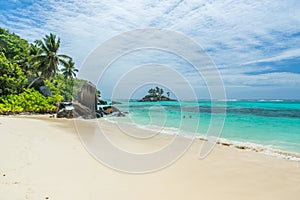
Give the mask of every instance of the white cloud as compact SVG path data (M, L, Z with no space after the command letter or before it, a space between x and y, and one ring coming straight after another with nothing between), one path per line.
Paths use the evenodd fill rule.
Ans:
M251 61L249 62L243 63L243 65L253 64L254 63L271 62L279 61L287 59L291 59L293 58L300 57L300 48L296 48L298 49L290 49L282 52L275 56L263 59Z
M32 41L40 38L51 31L61 37L63 52L74 57L78 67L82 64L91 51L98 47L101 43L118 34L128 30L147 28L163 28L180 32L186 35L198 43L204 48L219 67L225 83L231 86L258 84L262 83L291 87L297 84L298 75L290 73L272 73L260 75L249 75L248 73L271 69L273 66L246 66L250 64L300 57L300 51L295 45L300 43L300 36L292 36L300 33L300 5L298 0L288 0L284 2L278 0L252 1L243 0L239 1L223 0L208 1L202 0L170 0L166 1L150 0L138 1L100 0L36 0L32 5L25 8L20 7L0 14L0 26L3 26ZM193 73L185 73L189 78L193 79Z

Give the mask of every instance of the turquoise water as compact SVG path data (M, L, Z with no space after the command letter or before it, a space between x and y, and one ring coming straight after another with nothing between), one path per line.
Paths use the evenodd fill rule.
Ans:
M287 101L279 100L244 100L242 101L217 101L213 102L209 101L201 101L195 102L191 101L171 102L152 102L122 101L122 104L115 105L121 110L130 112L126 118L118 118L117 120L128 123L132 123L141 127L155 129L159 129L164 128L170 132L178 130L184 131L199 136L207 136L210 124L217 121L214 125L211 133L218 137L217 130L215 130L216 124L221 128L220 137L227 140L264 145L268 147L285 151L300 153L300 101L286 100ZM220 125L224 116L224 127ZM226 109L226 116L222 111Z

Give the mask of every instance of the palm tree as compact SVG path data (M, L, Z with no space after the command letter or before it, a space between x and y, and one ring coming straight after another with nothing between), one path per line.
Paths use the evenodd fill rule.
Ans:
M166 93L169 99L170 96L170 92L169 91Z
M158 94L160 101L164 92L162 88L159 88L158 93Z
M34 75L38 77L39 75L37 69L37 68L40 64L35 58L39 53L42 50L35 44L30 44L28 51L29 51L29 57L27 58L27 62L25 68L27 75L34 76ZM30 74L28 73L29 71L30 73Z
M159 96L160 90L160 89L157 85L155 88L156 96Z
M152 88L148 91L148 92L150 96L155 96L156 92L156 90Z
M37 62L38 64L37 70L40 71L41 75L40 76L48 79L51 77L56 76L57 72L59 71L58 67L59 65L66 66L68 65L67 59L68 60L72 59L68 55L58 54L58 52L60 45L60 38L56 38L56 35L50 33L50 35L46 35L43 39L44 40L36 40L35 43L38 48L39 46L39 50L36 53L38 54L34 57L33 61Z
M71 78L76 77L76 72L78 72L78 69L75 68L75 64L72 59L69 59L67 63L67 65L64 65L61 71L62 71L63 76L67 79Z

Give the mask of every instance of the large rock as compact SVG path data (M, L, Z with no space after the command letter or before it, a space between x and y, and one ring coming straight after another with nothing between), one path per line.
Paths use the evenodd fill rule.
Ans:
M73 114L74 118L83 117L81 118L88 119L92 119L96 118L96 112L91 110L91 109L77 102L73 102L73 105L75 109L74 108Z
M52 95L51 91L48 86L41 86L39 89L42 94L46 97L48 97Z

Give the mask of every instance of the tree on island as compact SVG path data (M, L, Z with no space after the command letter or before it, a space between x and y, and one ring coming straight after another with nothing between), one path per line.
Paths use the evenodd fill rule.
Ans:
M156 94L156 90L152 88L148 91L148 94L151 96L155 96Z
M158 87L157 85L155 88L152 88L148 90L148 94L139 101L145 102L152 101L174 101L174 100L169 98L170 94L170 92L167 92L168 97L164 96L163 93L164 95L164 91L163 89Z
M164 93L163 89L156 86L156 88L155 88L158 99L161 100L162 98L163 93Z

